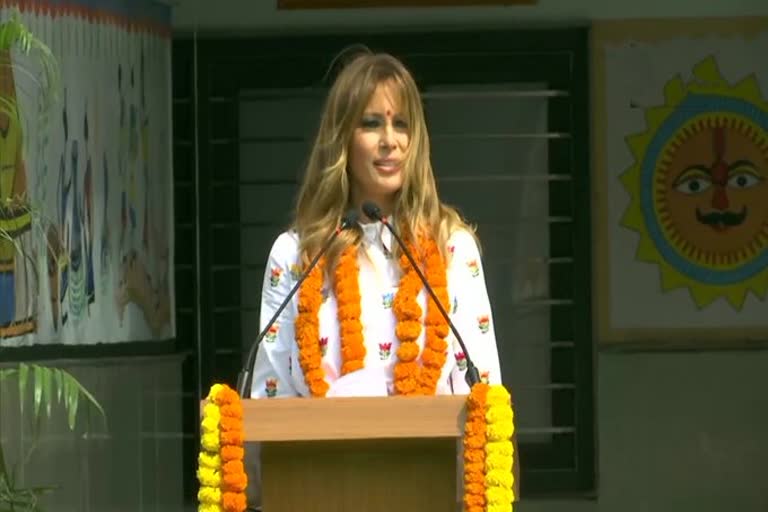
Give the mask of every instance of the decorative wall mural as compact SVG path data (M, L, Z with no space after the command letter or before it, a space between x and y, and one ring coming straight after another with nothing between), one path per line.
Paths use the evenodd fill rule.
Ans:
M768 46L768 18L726 20L664 20L600 22L595 25L593 35L594 136L595 316L599 341L613 346L686 348L752 346L768 340L768 122L768 68L764 64Z
M39 344L89 344L174 338L173 215L171 140L170 8L149 0L131 1L103 0L61 3L44 1L0 2L0 23L16 23L50 49L49 58L57 64L57 85L44 81L45 51L25 52L18 42L0 50L0 93L13 107L0 115L0 231L7 236L0 237L0 345L7 346Z
M749 291L762 301L768 288L768 108L754 75L749 75L738 83L730 84L722 77L714 57L709 57L694 67L692 79L686 84L678 75L664 87L665 105L646 109L647 130L627 138L637 162L620 177L632 200L621 223L641 235L637 256L641 260L659 265L662 290L687 288L698 308L704 308L720 297L724 297L736 309L741 309Z

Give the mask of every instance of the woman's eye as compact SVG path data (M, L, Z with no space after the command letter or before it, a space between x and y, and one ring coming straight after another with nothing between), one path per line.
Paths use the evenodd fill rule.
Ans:
M373 128L377 128L381 125L380 120L379 120L375 118L363 118L361 122L361 126L364 128L372 129Z

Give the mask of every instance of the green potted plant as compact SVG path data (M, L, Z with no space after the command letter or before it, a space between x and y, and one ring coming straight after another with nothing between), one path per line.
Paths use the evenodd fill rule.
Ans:
M30 512L42 510L40 503L41 496L54 490L56 487L24 487L18 483L19 472L30 459L36 449L41 421L46 418L50 420L53 406L62 407L66 413L69 430L75 430L77 415L82 398L105 418L103 409L97 400L69 373L61 369L21 363L15 368L0 368L0 390L11 381L15 381L18 385L20 416L24 418L25 404L30 390L32 394L31 416L33 428L32 443L20 457L15 465L11 466L6 459L3 445L0 441L0 512Z

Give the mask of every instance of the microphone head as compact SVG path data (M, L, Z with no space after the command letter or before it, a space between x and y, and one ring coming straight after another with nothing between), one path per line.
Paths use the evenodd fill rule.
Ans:
M381 211L379 207L374 203L370 201L365 201L362 205L362 209L365 215L371 219L376 220L381 220L382 218Z
M356 209L352 208L353 209L348 210L342 218L340 227L342 230L347 229L357 224L359 219L359 215Z

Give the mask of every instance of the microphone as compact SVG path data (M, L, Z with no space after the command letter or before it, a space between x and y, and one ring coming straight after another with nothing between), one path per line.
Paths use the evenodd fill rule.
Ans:
M415 270L427 291L436 304L441 314L448 323L450 328L460 345L464 353L467 366L467 370L465 379L470 388L480 382L480 375L478 370L472 361L470 355L460 334L442 305L405 244L385 217L381 213L380 208L373 202L367 201L362 204L362 209L366 216L374 220L380 221L387 227L394 237Z
M359 219L359 214L355 209L351 209L343 216L340 224L334 231L303 273L262 330L257 337L250 349L244 366L238 376L237 387L238 394L242 398L250 398L252 379L251 369L255 361L258 347L264 337L290 302L294 295L328 249L342 231L356 225Z

